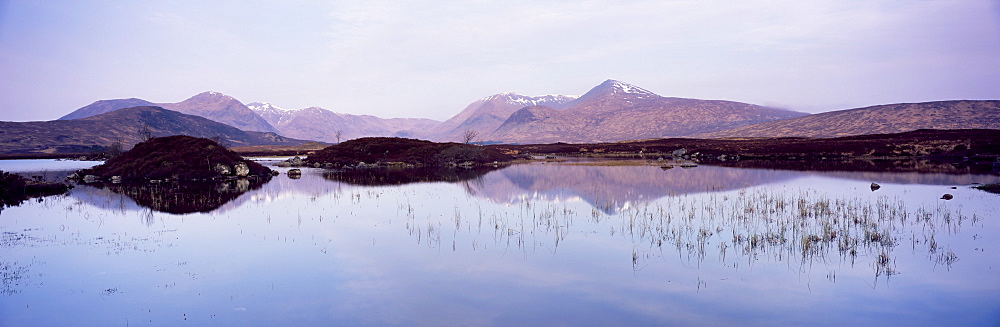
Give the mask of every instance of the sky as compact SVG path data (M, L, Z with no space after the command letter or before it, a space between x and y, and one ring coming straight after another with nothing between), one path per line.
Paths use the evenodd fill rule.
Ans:
M374 115L385 118L413 117L446 120L475 100L498 93L581 95L608 78L630 83L663 96L737 101L814 113L892 103L964 99L1000 99L1000 0L923 1L765 0L719 1L704 0L612 1L513 0L399 1L303 1L122 1L0 0L0 121L53 120L99 99L135 98L156 102L178 102L204 91L219 91L246 103L262 101L286 108L320 107L337 112Z

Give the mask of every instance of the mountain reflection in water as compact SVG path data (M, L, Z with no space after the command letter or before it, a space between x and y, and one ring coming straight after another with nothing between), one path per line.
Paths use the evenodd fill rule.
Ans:
M666 196L737 189L750 186L768 184L793 178L796 174L771 170L733 169L705 166L689 169L675 169L663 170L656 166L609 166L547 165L519 165L485 175L481 179L465 184L471 194L501 203L515 203L538 200L553 201L582 200L610 215L624 207L639 202L649 201Z
M550 325L990 325L995 322L1000 279L994 271L999 252L989 250L1000 240L996 219L998 196L963 186L966 181L995 182L998 176L933 174L934 186L900 172L823 172L712 167L661 170L658 166L593 166L549 163L519 165L481 173L468 170L461 176L418 177L415 170L392 171L394 177L373 175L350 182L327 179L330 171L302 167L302 179L292 179L284 172L259 187L215 186L200 196L220 198L216 210L182 216L146 208L171 195L150 189L132 190L79 186L66 195L30 201L0 213L0 325L239 325L506 325L527 326ZM915 184L885 182L874 192L869 181L912 180ZM954 194L953 200L940 200L942 192Z
M441 182L460 184L468 194L503 204L515 204L534 201L583 201L607 214L615 214L623 208L669 196L725 191L776 183L814 175L881 183L941 185L966 185L974 183L992 183L1000 180L996 174L970 174L862 171L807 171L718 167L702 165L696 168L663 170L656 166L600 166L557 164L523 164L504 167L446 168L441 167L360 169L337 171L307 168L303 169L304 174L323 176L319 178L290 179L283 174L265 183L239 180L216 184L164 185L110 185L105 188L77 187L70 195L92 204L109 209L125 209L134 205L118 201L110 201L115 197L105 191L126 195L140 206L163 212L182 214L197 212L227 211L249 202L262 203L281 197L286 193L304 193L318 196L348 187L394 185Z

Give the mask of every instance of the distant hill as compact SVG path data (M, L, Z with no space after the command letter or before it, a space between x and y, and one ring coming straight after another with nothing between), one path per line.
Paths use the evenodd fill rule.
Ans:
M134 98L130 98L126 99L100 100L76 110L58 119L63 120L79 119L89 117L106 113L121 109L144 106L156 106L156 104L142 99Z
M136 98L104 100L97 101L87 106L78 109L58 119L61 120L81 119L121 109L142 106L156 106L183 113L202 117L247 131L270 132L277 132L277 129L233 97L216 92L203 92L181 102L175 103L165 103L159 104Z
M384 136L413 137L438 125L440 122L428 119L410 118L398 118L386 119L368 115L356 115L334 112L323 108L315 107L300 109L286 109L262 102L248 103L249 108L277 129L280 134L291 137L328 142L338 142L336 135L337 131L343 132L339 141L363 137Z
M884 105L810 115L805 113L730 101L664 97L637 86L608 79L580 97L560 95L528 96L511 93L500 93L474 101L457 114L444 122L415 118L383 118L334 112L323 108L286 109L263 102L244 104L229 96L215 92L204 92L178 103L157 104L137 98L97 101L62 117L60 121L86 118L136 106L155 106L205 118L247 131L273 132L287 137L332 143L364 137L399 137L427 139L442 142L459 142L466 131L475 131L478 135L475 141L512 143L589 143L681 137L718 138L765 137L830 137L884 133L895 133L923 129L1000 129L1000 100L978 101L968 100Z
M536 143L569 142L575 143L604 142L655 138L687 136L758 123L803 116L805 113L729 101L709 100L663 97L636 86L613 80L607 80L577 99L566 104L564 110L546 106L533 106L522 108L511 114L501 126L490 132L479 131L482 140L515 143Z
M451 141L463 141L462 134L467 130L472 130L486 137L504 123L515 111L528 106L546 106L554 108L562 108L577 97L572 96L558 95L550 95L530 97L513 93L501 93L476 100L459 113L436 127L433 132L425 136L431 140L444 142Z
M126 150L148 136L156 137L174 135L185 135L216 139L227 146L250 145L296 145L307 141L288 138L272 133L245 131L198 116L184 114L158 107L147 106L122 109L81 119L35 122L0 122L0 153L76 153L89 152L101 147L108 146L117 141L122 143Z
M922 129L1000 129L1000 100L977 101L973 100L958 100L917 103L892 104L828 112L789 119L767 122L697 135L697 137L712 138L776 137L834 137L856 135L898 133Z
M179 103L166 103L159 105L163 108L189 114L203 117L247 131L270 132L278 133L278 130L239 101L232 97L216 92L203 92Z

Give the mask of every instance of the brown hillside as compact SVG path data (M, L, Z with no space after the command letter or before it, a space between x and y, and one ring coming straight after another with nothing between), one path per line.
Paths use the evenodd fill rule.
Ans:
M730 101L704 100L663 97L638 87L613 80L608 80L572 102L564 109L558 110L542 107L524 108L513 114L494 132L483 137L484 140L512 143L539 143L562 142L582 143L595 142L611 142L629 140L686 136L763 122L802 116L802 113Z
M984 101L961 100L917 103L892 104L822 113L801 117L755 124L721 131L695 135L695 137L710 138L777 137L833 137L855 135L897 133L923 129L1000 129L1000 101L994 100Z
M203 92L181 102L175 103L166 103L160 104L163 108L176 111L187 114L204 117L214 121L229 125L246 131L269 132L277 133L277 130L254 112L239 101L232 97L216 92Z
M127 149L146 138L143 131L148 131L149 136L187 135L210 138L215 138L229 146L240 145L291 145L304 143L307 141L286 138L273 133L248 132L198 116L188 115L157 107L137 107L117 110L95 116L80 119L37 122L0 122L0 153L85 153L100 150L118 141Z

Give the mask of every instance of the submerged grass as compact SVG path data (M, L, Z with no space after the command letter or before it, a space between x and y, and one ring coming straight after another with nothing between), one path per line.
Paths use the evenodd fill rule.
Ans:
M871 266L876 280L897 274L893 252L907 238L916 253L925 253L929 260L949 268L959 258L952 250L935 242L937 231L957 233L965 221L975 220L946 205L909 207L901 199L883 195L832 196L812 189L798 190L757 188L725 193L709 193L702 195L674 195L643 203L597 203L587 212L578 212L564 202L523 199L508 210L484 211L481 205L474 206L478 212L466 212L456 206L443 222L417 219L428 215L414 213L412 206L402 205L410 235L432 247L440 247L442 243L451 243L452 251L463 246L455 242L464 231L472 234L472 249L481 249L486 245L480 236L492 235L493 243L508 250L518 249L526 255L542 247L554 253L560 244L582 233L597 233L602 225L610 237L626 239L634 245L626 256L636 270L646 267L651 259L664 257L671 252L687 264L699 267L707 258L716 257L721 265L730 267L751 266L760 259L799 265L801 272L814 265L841 262L853 267L866 262ZM583 231L576 225L579 219L585 219L587 228L594 227L595 231ZM450 224L455 230L446 234L442 232ZM601 210L602 206L616 206L615 210ZM441 239L450 233L453 241Z

